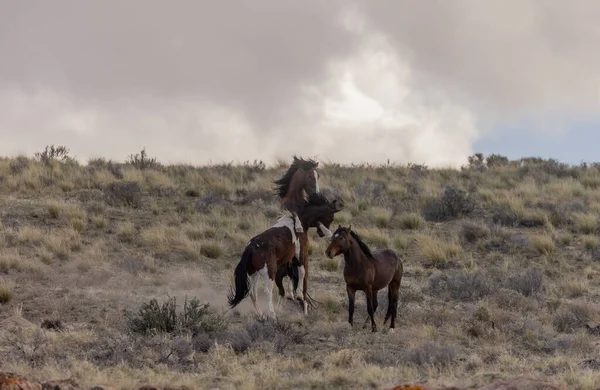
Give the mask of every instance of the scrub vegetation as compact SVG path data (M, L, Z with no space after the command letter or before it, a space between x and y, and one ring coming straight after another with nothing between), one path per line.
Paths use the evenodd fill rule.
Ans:
M501 378L530 376L581 389L600 388L600 350L596 339L600 333L600 164L569 166L550 159L528 158L512 161L498 155L470 157L462 169L431 169L422 165L356 165L320 164L320 186L325 195L342 197L345 207L331 227L350 225L372 250L389 246L400 253L404 266L396 331L381 326L387 305L387 291L379 292L378 333L361 325L367 316L364 294L357 293L354 329L347 322L347 298L342 274L344 258L327 259L324 252L328 242L311 229L309 292L321 304L305 318L298 304L285 300L278 311L278 321L257 318L249 298L234 310L227 310L226 299L235 266L248 239L275 223L280 212L271 184L290 165L287 160L268 168L262 161L204 166L164 165L142 151L122 162L94 159L82 166L62 147L49 147L31 157L0 158L0 370L15 372L37 380L76 376L84 387L103 383L124 390L148 383L158 386L201 388L387 388L406 383L425 382L436 385L476 386ZM261 281L259 303L266 310Z

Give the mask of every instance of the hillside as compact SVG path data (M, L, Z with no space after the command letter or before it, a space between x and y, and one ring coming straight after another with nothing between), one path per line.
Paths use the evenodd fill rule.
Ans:
M226 298L235 265L248 239L275 223L280 211L271 185L287 168L289 160L269 169L259 162L205 167L165 166L141 153L122 163L96 159L83 166L69 159L67 151L48 149L35 157L0 158L0 371L12 371L40 381L73 375L85 386L106 383L118 388L136 388L140 383L197 388L380 388L418 381L448 385L483 385L495 379L523 375L568 385L572 389L593 389L600 386L599 357L600 237L600 165L569 166L537 158L509 161L499 156L472 156L462 170L429 169L424 166L343 166L321 163L320 187L329 197L340 196L346 204L331 228L349 224L372 249L387 247L397 250L404 262L397 330L391 333L381 324L387 307L387 291L380 291L377 334L361 327L366 315L364 293L357 293L354 329L347 322L347 300L340 257L330 260L323 254L327 243L312 230L309 292L321 304L304 319L297 304L283 301L278 323L257 320L249 298L233 311L226 311ZM182 307L186 296L211 304L182 330L153 334L135 333L129 318L154 297L161 305L171 297ZM259 304L266 309L262 282L259 286Z

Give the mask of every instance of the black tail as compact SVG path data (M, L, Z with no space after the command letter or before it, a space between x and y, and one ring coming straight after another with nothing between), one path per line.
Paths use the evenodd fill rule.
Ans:
M250 261L252 256L250 247L247 247L244 251L241 257L240 261L236 267L234 272L235 286L235 293L232 288L228 296L228 301L231 308L233 308L239 304L248 294L250 290L249 282L249 278L247 272Z

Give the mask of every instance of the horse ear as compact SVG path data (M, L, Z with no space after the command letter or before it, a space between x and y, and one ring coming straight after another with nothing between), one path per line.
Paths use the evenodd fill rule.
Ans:
M348 232L351 232L351 223L348 228Z

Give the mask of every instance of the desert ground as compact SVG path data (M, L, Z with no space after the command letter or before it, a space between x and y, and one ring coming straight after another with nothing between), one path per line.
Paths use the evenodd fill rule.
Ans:
M600 278L600 164L567 165L536 157L513 161L501 156L472 155L461 169L431 169L423 165L343 165L320 162L321 191L346 203L331 227L350 225L372 250L389 247L400 253L404 266L397 327L393 333L381 324L387 307L387 291L380 291L376 333L362 326L367 314L364 293L357 292L354 328L347 323L347 303L342 256L330 260L323 254L328 242L311 229L309 292L320 304L305 317L297 303L283 301L276 322L256 317L249 297L232 311L226 305L233 272L247 240L274 224L281 213L271 183L285 172L292 159L267 168L261 161L200 167L164 165L144 152L133 154L123 163L96 158L83 165L71 159L69 150L48 148L35 155L0 159L0 371L16 372L39 381L74 376L85 386L104 384L120 389L133 389L148 383L156 386L233 389L338 388L388 388L406 383L425 382L434 385L480 386L499 378L522 376L544 379L576 389L600 388L599 308ZM266 311L262 282L259 286L259 305ZM169 302L177 304L175 312L169 310Z

